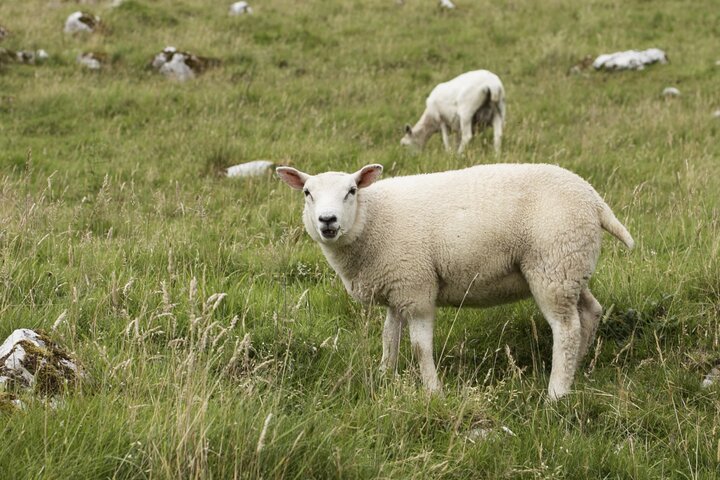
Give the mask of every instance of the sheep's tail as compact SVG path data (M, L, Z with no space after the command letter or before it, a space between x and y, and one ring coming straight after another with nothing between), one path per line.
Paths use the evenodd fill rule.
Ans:
M497 85L492 86L488 87L490 95L490 99L492 103L497 104L504 100L504 93L501 86Z
M621 241L631 251L634 247L634 240L626 228L616 217L608 205L603 201L600 213L600 220L602 228Z

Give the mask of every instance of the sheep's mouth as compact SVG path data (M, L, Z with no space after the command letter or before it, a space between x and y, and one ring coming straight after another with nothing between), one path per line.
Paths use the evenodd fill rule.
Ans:
M337 236L338 232L338 228L322 228L320 231L322 236L327 239L333 239Z

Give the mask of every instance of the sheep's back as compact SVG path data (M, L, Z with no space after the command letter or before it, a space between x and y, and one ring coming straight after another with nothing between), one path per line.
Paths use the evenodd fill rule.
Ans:
M382 230L387 250L393 252L391 257L405 259L405 271L411 269L413 261L425 270L431 265L437 280L449 293L445 303L452 304L457 292L464 292L471 283L480 289L510 281L510 290L523 287L521 279L516 276L525 257L537 254L538 250L553 248L558 236L577 224L581 226L580 235L600 235L597 205L599 197L589 184L573 173L556 166L539 164L498 164L478 166L456 171L392 178L380 181L366 189L376 212L365 228ZM477 304L483 304L480 291Z

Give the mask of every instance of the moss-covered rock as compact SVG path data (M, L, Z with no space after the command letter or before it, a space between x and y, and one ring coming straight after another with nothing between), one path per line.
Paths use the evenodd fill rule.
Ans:
M0 388L11 391L15 391L23 389L32 389L37 393L47 396L63 392L67 389L76 387L85 375L77 360L64 350L47 335L41 331L37 332L27 329L18 329L13 332L0 347Z
M0 416L4 414L10 414L15 412L22 407L22 403L14 394L7 392L0 392Z

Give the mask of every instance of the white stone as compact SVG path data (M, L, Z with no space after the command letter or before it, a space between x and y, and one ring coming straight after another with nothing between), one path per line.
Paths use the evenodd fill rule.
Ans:
M77 62L82 65L91 70L100 70L102 66L101 61L92 53L83 53L77 56Z
M662 95L666 97L676 97L680 96L680 92L677 88L673 87L667 87L663 90Z
M160 53L155 56L151 64L153 68L158 69L162 67L166 63L171 60L174 54L178 50L173 46L166 46Z
M594 69L617 70L642 70L647 65L655 63L667 64L667 57L664 51L655 48L651 48L643 51L631 50L609 54L604 54L597 57L593 63Z
M33 344L41 348L45 348L45 343L41 340L36 332L28 329L17 329L0 346L0 361L4 360L1 366L3 372L12 375L4 375L0 376L0 385L3 385L12 378L21 378L25 384L29 386L34 383L34 375L24 366L23 362L26 356L26 351L19 342L25 341Z
M37 333L29 329L19 329L12 332L11 334L0 347L0 360L10 353L15 345L21 341L29 341L43 348L46 346Z
M195 78L195 74L193 71L185 62L188 57L184 54L178 52L173 54L171 60L164 63L159 70L165 76L174 80L180 81L184 81Z
M252 14L253 10L251 6L245 1L239 1L231 4L229 13L234 16L248 14Z
M487 440L491 438L497 431L492 428L475 428L464 434L465 438L473 443L483 440ZM501 426L499 430L510 436L515 437L516 435L512 430L505 426Z
M720 378L720 370L718 367L714 367L705 377L702 382L701 385L702 388L708 388L717 383Z
M440 2L439 2L441 7L447 9L455 9L456 7L454 3L450 0L440 0Z
M43 49L40 49L36 51L36 58L39 60L46 60L49 58L49 54Z
M46 358L40 358L40 365L30 366L33 371L30 370L26 364L27 351L20 342L26 342L45 350L47 346L37 333L29 329L17 329L0 346L0 386L4 385L10 382L18 382L22 387L31 388L35 383L35 373L39 367L49 360ZM85 376L77 364L69 360L60 358L59 364L75 373L76 378L80 378Z
M712 118L720 119L720 110L715 110L712 115L714 117Z
M93 32L96 26L100 21L99 17L84 12L76 11L68 16L65 23L64 33Z
M36 59L36 55L34 51L28 50L22 50L16 52L16 58L18 62L28 64L34 64Z
M264 174L274 167L274 163L268 160L258 160L232 166L226 169L226 177L239 177L260 176Z

